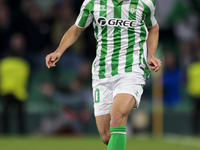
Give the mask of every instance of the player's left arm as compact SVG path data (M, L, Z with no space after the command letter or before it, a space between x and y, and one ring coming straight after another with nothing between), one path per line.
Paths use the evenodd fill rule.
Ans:
M148 29L149 34L148 35L147 41L148 53L147 63L150 69L151 69L155 72L156 72L160 69L161 65L161 61L160 60L156 58L156 52L158 44L159 32L159 24L158 26L155 14L155 9L156 9L154 0L148 0L150 1L145 1L146 3L143 2L143 3L146 7L145 12L146 10L146 14L145 23Z
M149 68L153 70L155 72L156 72L160 69L161 65L161 63L160 59L156 58L156 52L158 44L159 32L159 25L158 24L154 25L152 28L148 28L149 34L147 39L148 55L147 61Z

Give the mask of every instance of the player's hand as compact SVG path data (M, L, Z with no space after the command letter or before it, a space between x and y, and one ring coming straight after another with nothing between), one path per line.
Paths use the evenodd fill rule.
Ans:
M148 58L147 61L149 68L153 70L155 72L156 72L160 69L162 62L161 63L160 59L158 59L153 56L153 57Z
M56 66L55 63L58 62L61 56L61 53L60 52L56 52L55 50L55 52L48 54L45 59L46 59L46 66L49 68L55 67Z

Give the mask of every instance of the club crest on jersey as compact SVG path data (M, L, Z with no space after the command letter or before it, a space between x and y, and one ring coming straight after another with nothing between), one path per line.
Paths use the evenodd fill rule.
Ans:
M106 5L100 5L100 11L106 11L107 8Z
M135 6L133 4L131 7L130 5L129 11L133 14L136 10Z

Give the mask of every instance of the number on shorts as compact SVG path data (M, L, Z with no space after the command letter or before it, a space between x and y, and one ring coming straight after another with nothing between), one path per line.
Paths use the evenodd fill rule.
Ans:
M100 94L99 89L96 89L95 92L95 103L99 103L100 101Z

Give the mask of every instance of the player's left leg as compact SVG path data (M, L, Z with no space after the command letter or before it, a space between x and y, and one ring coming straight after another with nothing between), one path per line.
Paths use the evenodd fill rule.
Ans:
M94 106L94 113L96 121L96 124L100 135L103 142L107 145L109 141L110 137L110 110L112 105L113 99L113 88L112 84L109 79L99 79L97 80L93 79L93 88Z
M125 94L121 93L122 94L117 94L114 99L111 109L111 114L110 112L111 118L110 127L111 137L108 146L108 150L125 150L126 142L126 124L128 116L131 111L134 107L136 103L136 101L133 95L129 94Z

